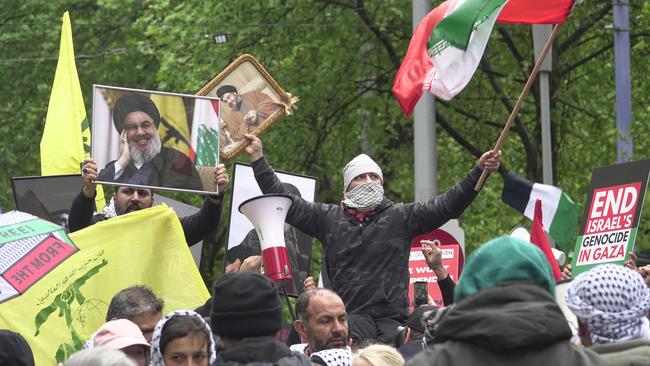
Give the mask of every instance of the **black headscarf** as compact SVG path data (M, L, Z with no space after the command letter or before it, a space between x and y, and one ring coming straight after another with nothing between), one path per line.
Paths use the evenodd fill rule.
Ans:
M122 133L122 123L124 118L130 113L140 111L149 115L152 119L157 129L160 123L160 114L157 107L151 99L145 95L132 93L133 94L125 94L118 99L113 109L113 122L118 133Z

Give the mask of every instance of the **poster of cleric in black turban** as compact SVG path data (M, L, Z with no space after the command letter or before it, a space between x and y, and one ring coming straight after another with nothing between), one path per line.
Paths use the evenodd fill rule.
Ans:
M219 162L219 99L215 98L95 85L93 94L92 153L99 171L97 182L116 185L125 185L179 191L210 193L216 191L216 184L214 179L215 167Z

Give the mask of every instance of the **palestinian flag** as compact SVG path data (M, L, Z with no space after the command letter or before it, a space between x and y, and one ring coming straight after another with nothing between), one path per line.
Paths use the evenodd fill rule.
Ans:
M191 142L190 158L196 166L216 166L219 161L219 124L220 120L219 113L219 101L206 99L196 98L195 103L192 125Z
M406 116L411 114L423 91L427 91L444 100L449 100L462 91L471 79L481 59L495 22L538 24L561 23L565 21L573 5L573 0L447 0L425 16L416 28L401 66L394 80L393 92Z
M543 218L543 227L562 249L566 251L573 246L579 219L579 208L568 195L555 186L541 184L530 181L511 171L506 175L502 195L503 201L530 219L534 220L535 203L538 198L542 201L542 210L546 213Z

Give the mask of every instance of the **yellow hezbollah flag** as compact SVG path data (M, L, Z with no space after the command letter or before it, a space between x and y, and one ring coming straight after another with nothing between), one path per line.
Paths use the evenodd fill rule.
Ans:
M85 158L90 156L90 131L83 100L75 62L69 14L66 10L63 17L59 55L58 61L48 107L45 125L40 145L41 155L41 175L79 174L80 170L80 164ZM98 210L105 206L104 195L102 187L98 186L96 205Z
M0 265L4 270L0 278L0 327L21 333L33 349L36 365L53 365L66 359L86 341L104 323L109 303L114 294L127 287L142 283L151 287L157 296L165 300L164 313L180 309L193 309L201 305L210 297L185 242L182 226L173 210L163 204L147 209L112 218L71 234L68 239L59 227L30 215L14 211L0 216ZM15 219L16 214L31 217Z
M174 149L190 157L190 146L189 131L187 113L183 102L182 97L157 94L151 94L151 98L159 110L161 117L161 122L158 131L164 146L170 148Z

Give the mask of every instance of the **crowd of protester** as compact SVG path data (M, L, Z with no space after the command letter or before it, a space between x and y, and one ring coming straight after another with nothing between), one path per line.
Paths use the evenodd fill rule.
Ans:
M286 340L280 339L284 311L277 284L260 273L261 259L257 256L233 263L212 286L212 298L197 309L176 310L164 315L164 301L145 285L134 285L115 294L109 305L105 323L90 336L83 349L72 355L63 365L171 366L176 365L225 366L399 366L470 365L650 365L650 331L648 315L650 308L649 267L637 267L634 256L624 265L599 265L573 278L564 295L565 303L578 319L578 328L571 328L556 298L556 282L547 258L540 249L526 241L508 236L491 239L469 256L458 282L452 280L442 263L442 251L430 242L422 242L422 252L429 268L437 275L444 307L438 308L431 302L408 313L405 284L410 280L404 270L412 236L440 224L427 222L427 215L444 216L442 221L460 214L476 195L472 188L482 169L497 170L500 153L487 152L463 180L439 198L420 204L394 204L383 197L383 175L376 162L362 154L344 168L344 196L341 205L307 203L297 196L286 220L323 241L332 284L319 288L311 276L304 281L304 289L295 302L296 317ZM16 331L0 330L0 365L35 365L28 342ZM247 134L251 143L247 148L258 183L265 193L286 193L263 156L260 140ZM94 197L91 181L96 170L86 161L84 181L85 199ZM228 181L224 167L219 167L214 182L223 187ZM137 190L121 205L141 209L128 203L143 200ZM220 209L221 197L206 198L206 204ZM379 248L359 247L369 235ZM363 261L369 272L361 270L358 261ZM562 275L571 278L569 268ZM85 212L86 222L93 216ZM189 225L185 233L196 230ZM399 261L399 268L389 267ZM204 221L198 226L213 225ZM347 276L354 281L341 281ZM122 193L118 187L115 197Z

